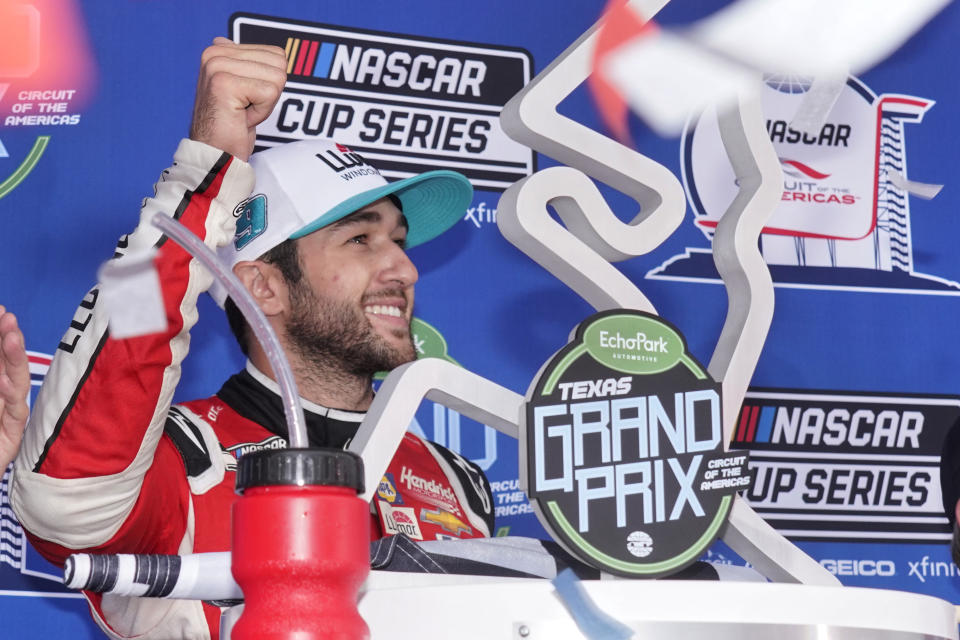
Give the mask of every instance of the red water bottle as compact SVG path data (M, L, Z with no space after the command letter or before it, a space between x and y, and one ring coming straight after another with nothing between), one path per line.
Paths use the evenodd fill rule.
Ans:
M244 610L231 632L231 640L357 640L369 638L369 629L357 611L358 592L369 571L370 506L357 495L363 491L363 461L356 455L339 449L282 449L248 453L239 460L236 481L237 492L241 494L232 507L232 574L244 593Z

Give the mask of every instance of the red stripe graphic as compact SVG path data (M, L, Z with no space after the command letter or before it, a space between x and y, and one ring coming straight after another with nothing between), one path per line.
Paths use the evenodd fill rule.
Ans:
M317 52L319 43L316 41L311 41L309 52L303 71L303 75L313 75Z
M759 410L760 406L753 406L750 412L749 429L747 435L746 441L751 442L754 440L758 418Z
M294 74L301 75L302 73L304 64L307 57L308 47L306 46L309 41L301 41L299 52L294 70Z
M748 418L750 410L750 406L744 406L741 411L739 427L738 427L735 440L743 442L746 436Z
M815 179L823 179L828 177L831 175L829 174L822 173L798 161L793 160L781 159L782 163L790 166L796 169L805 175Z

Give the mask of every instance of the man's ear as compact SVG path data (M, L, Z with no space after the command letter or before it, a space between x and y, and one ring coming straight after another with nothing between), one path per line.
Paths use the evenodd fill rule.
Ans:
M245 287L261 310L268 317L283 314L288 308L288 289L285 280L280 272L274 265L259 260L238 262L233 268L234 273Z

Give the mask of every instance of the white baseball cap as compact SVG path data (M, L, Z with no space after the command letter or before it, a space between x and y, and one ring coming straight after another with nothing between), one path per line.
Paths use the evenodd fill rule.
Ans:
M299 238L339 220L373 202L392 194L398 198L408 223L406 247L412 247L432 239L447 230L460 219L472 200L472 185L462 174L447 170L435 170L390 183L359 154L340 144L325 140L304 140L284 144L253 154L249 160L257 175L253 195L236 206L237 230L233 242L218 250L219 258L232 268L239 261L255 260L287 239ZM216 281L209 291L221 307L224 303L225 291Z

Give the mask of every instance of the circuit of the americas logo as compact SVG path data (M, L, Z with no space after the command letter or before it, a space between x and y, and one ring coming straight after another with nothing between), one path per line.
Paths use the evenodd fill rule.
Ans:
M520 480L542 525L568 551L593 567L626 577L649 578L671 575L695 561L716 537L727 516L734 492L747 488L750 482L745 453L723 450L720 387L688 351L681 333L658 317L631 310L611 310L590 316L577 327L572 340L547 363L531 386L523 416L520 437Z
M240 13L231 16L230 30L236 42L278 45L286 51L288 80L282 96L271 116L258 127L257 146L263 148L294 140L316 137L336 139L362 154L388 178L404 178L430 169L445 168L462 172L477 188L500 191L536 170L534 151L509 139L499 126L499 114L504 104L531 79L533 62L529 53L520 49L407 36Z
M780 159L784 177L782 198L761 234L761 249L776 286L792 287L959 295L960 283L914 271L909 196L903 188L906 170L905 127L922 121L924 115L935 103L931 100L899 94L877 95L858 79L850 76L827 120L816 133L797 131L790 124L811 84L808 80L771 78L765 83L762 100L767 132ZM738 187L721 142L716 111L711 109L689 123L682 137L682 178L697 227L711 242L717 222L737 194ZM650 278L689 281L719 281L710 248L688 247L684 253L672 257L646 275Z
M750 451L751 489L742 495L766 521L793 540L903 542L949 542L951 532L943 511L939 470L941 446L948 430L960 416L960 398L956 397L754 389L747 393L730 446Z
M4 470L0 486L0 595L31 596L29 595L46 596L53 594L74 597L82 597L80 593L70 592L62 585L62 571L42 558L27 542L25 535L10 506L9 497L10 467ZM31 406L50 364L52 356L43 353L27 351L31 378L31 393L29 399Z

